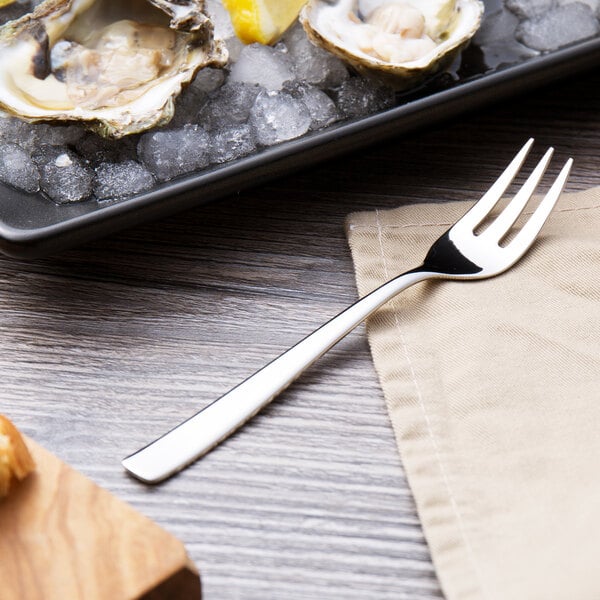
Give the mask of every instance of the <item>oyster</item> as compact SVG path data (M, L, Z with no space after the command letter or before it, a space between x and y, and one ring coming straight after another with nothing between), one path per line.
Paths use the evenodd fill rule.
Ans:
M457 54L468 42L478 29L483 13L483 3L479 0L337 0L309 0L300 15L300 19L311 41L335 54L365 74L376 74L398 89L404 89L415 85L428 76L448 66Z
M28 121L81 120L102 135L117 138L169 122L174 112L174 99L200 68L207 66L223 66L228 58L223 41L213 39L213 25L204 13L202 0L46 0L31 13L0 28L0 106L4 111Z

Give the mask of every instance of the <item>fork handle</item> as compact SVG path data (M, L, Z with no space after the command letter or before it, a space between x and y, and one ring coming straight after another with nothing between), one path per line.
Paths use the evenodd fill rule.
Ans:
M234 388L164 435L122 461L126 470L135 477L147 483L156 483L171 476L208 452L245 423L292 383L301 373L376 310L400 292L416 283L437 275L421 267L403 274L387 282L349 307Z

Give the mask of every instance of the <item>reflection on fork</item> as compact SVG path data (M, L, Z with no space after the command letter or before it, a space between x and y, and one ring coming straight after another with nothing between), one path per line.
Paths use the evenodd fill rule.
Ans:
M433 244L421 265L387 282L345 310L273 361L220 398L152 443L125 459L122 466L134 476L147 483L155 483L167 478L196 460L226 438L271 401L316 360L376 310L409 286L430 278L466 280L492 277L506 271L524 255L533 243L559 197L568 177L573 159L567 161L545 196L517 233L508 241L508 236L538 185L550 161L553 149L548 150L523 185L497 217L490 218L491 213L519 171L533 143L531 138L515 157L500 177L474 206ZM480 228L489 218L490 222L480 233Z

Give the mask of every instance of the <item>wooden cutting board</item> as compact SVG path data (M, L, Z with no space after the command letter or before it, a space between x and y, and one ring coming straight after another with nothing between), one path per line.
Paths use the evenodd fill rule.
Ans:
M199 574L187 555L182 543L155 523L92 482L31 440L25 439L36 464L36 471L19 484L0 504L0 600L168 600L199 600L201 595Z

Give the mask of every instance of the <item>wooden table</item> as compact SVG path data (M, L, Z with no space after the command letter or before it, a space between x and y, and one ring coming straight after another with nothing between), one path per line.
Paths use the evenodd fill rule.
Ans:
M215 398L355 299L354 275L343 226L347 213L433 199L477 199L528 135L536 136L538 152L554 144L559 157L574 156L575 166L568 190L600 185L600 71L594 71L420 133L405 136L159 222L134 228L54 257L26 262L0 256L0 410L40 443L182 539L202 573L206 600L441 598L441 593L397 452L362 326L347 338L259 416L211 454L163 485L149 488L125 475L119 460Z

